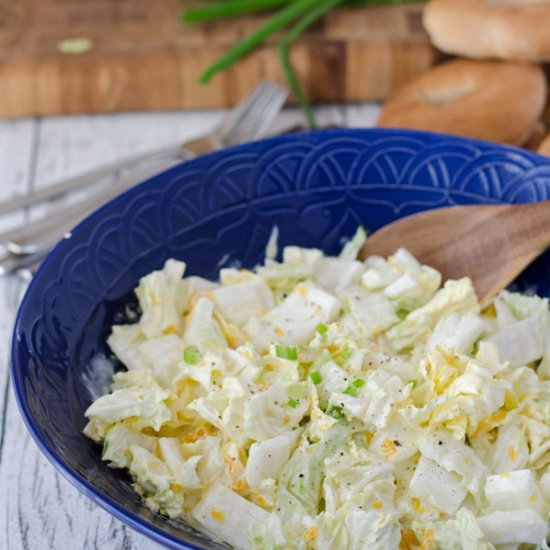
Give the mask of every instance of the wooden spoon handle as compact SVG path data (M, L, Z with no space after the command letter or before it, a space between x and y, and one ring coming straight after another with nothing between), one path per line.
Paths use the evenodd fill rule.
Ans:
M510 241L510 245L512 250L519 254L524 253L534 258L550 246L550 201L539 202L526 204L520 206L512 205L501 211L497 217L504 225Z

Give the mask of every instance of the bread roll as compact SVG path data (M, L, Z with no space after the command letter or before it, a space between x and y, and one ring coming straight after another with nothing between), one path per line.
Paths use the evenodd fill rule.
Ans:
M400 88L383 106L378 122L378 126L420 129L518 145L524 144L533 134L545 105L546 95L546 85L544 73L539 66L511 63L467 60L455 60L437 66Z

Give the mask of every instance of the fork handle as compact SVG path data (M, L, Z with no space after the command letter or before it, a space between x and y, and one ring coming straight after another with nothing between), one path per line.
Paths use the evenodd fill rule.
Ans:
M174 160L170 162L157 163L145 169L140 170L95 194L65 208L59 216L47 216L25 226L0 235L0 245L14 254L21 255L47 253L56 242L82 219L113 197L129 188L137 182L142 181L176 164L179 160Z
M107 177L116 175L120 172L139 168L142 163L157 163L161 161L170 159L181 160L187 160L193 157L196 153L185 146L178 145L164 148L154 151L124 159L120 161L103 166L80 175L63 181L48 187L42 188L27 194L19 196L4 202L0 203L0 215L7 214L20 209L40 203L53 198L59 197L82 188L90 184L98 182Z

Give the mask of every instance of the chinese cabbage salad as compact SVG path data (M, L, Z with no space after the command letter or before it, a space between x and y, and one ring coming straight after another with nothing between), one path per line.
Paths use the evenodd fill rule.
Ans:
M217 284L195 276L185 277L185 263L169 259L163 268L142 278L136 291L142 313L138 323L114 326L107 343L126 369L113 375L110 393L97 398L86 411L85 435L102 445L102 458L110 467L127 470L137 491L151 509L170 518L181 518L215 539L239 549L273 550L292 549L493 549L546 548L550 502L550 318L548 299L503 291L486 309L481 308L469 278L442 282L440 273L401 249L388 258L370 257L363 263L356 258L366 236L361 229L336 258L326 256L319 250L285 246L281 263L269 258L256 270L221 269Z

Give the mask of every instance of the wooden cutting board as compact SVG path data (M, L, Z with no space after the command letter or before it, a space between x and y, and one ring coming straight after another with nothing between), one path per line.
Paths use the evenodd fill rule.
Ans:
M273 42L213 79L208 86L198 85L197 79L202 70L230 46L257 26L265 17L256 16L199 26L185 26L180 22L179 13L190 3L182 0L5 0L0 0L0 117L142 110L193 109L233 105L262 78L282 79ZM338 9L328 15L306 34L293 48L291 58L307 93L313 101L356 101L382 99L403 82L423 71L435 62L437 54L430 45L421 24L422 4L404 6ZM85 39L89 50L79 53L63 53L76 39Z

